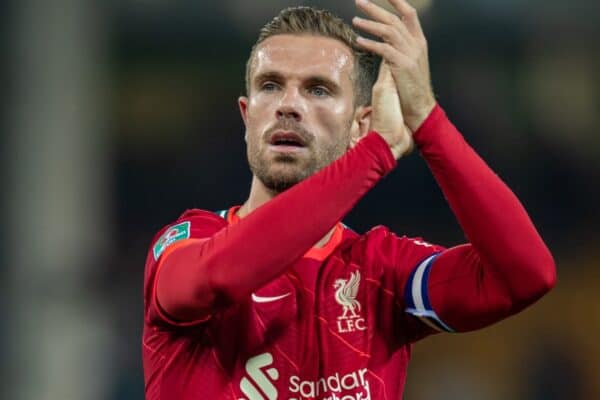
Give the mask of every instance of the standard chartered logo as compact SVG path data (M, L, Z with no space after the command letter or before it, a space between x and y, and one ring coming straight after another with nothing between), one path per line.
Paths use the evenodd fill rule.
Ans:
M263 370L274 362L271 353L264 353L251 358L246 363L245 368L248 376L243 378L240 383L240 390L247 396L247 400L273 400L277 399L277 388L271 383L279 378L279 373L274 367Z
M306 400L310 399L329 400L371 400L371 389L366 375L368 371L365 367L343 374L337 373L314 380L305 380L295 375L290 376L288 384L288 400ZM270 367L273 363L273 356L268 352L249 358L245 365L246 375L240 382L240 389L246 397L237 400L278 400L278 392L273 383L279 379L279 372L275 367Z
M371 389L366 375L368 371L365 367L357 370L349 372L345 374L335 373L326 377L322 377L316 380L303 380L297 376L292 376L290 379L289 390L291 394L290 400L306 400L310 399L329 400L371 400Z

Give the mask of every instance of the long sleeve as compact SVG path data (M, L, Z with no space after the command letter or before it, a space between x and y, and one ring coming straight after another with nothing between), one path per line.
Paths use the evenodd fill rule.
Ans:
M238 223L226 227L206 238L192 238L178 242L161 257L156 275L156 304L169 316L178 321L193 321L208 316L217 308L226 306L241 299L282 273L320 239L339 221L348 213L360 198L394 167L396 163L385 140L376 133L370 133L342 157L312 176L279 195L244 218Z
M517 312L541 297L554 286L556 279L555 265L552 256L517 197L471 148L447 118L443 110L438 105L415 134L415 141L470 243L451 248L420 262L406 288L408 308L417 316L434 316L440 326L447 330L465 331L483 327Z

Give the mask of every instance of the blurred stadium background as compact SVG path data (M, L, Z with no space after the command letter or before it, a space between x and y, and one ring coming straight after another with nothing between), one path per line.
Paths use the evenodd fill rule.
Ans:
M155 231L188 208L221 209L244 201L250 182L236 97L243 93L244 64L259 27L286 5L309 4L328 8L349 20L354 14L353 1L224 0L218 1L103 0L1 1L0 24L5 105L1 113L2 228L0 232L0 298L4 314L0 320L0 397L4 399L143 399L143 381L140 351L142 319L142 277L146 250ZM520 315L478 333L430 337L415 347L405 398L413 400L600 399L600 154L600 3L594 0L454 0L415 0L429 41L433 82L439 101L465 136L520 197L556 257L560 283L551 294ZM447 245L462 243L463 236L420 156L414 155L401 161L396 171L366 197L345 221L357 231L382 223L399 232Z

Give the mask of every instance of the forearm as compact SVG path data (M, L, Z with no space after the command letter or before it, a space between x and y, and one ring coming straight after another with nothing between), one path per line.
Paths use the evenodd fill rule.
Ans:
M180 247L166 258L157 278L157 295L160 305L172 316L182 319L193 319L217 306L223 306L238 301L282 273L308 250L348 213L360 198L394 167L395 161L385 141L378 134L370 134L342 157L327 167L257 209L239 222L223 229L209 239Z
M441 189L465 234L484 267L489 278L495 280L510 301L525 304L538 298L553 286L555 279L555 267L550 253L518 199L502 181L485 163L465 141L456 129L447 119L442 109L438 106L415 134L415 141Z

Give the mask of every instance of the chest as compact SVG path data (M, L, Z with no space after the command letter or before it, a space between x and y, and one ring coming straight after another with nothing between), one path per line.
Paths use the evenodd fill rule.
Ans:
M292 369L327 369L329 364L349 363L359 365L366 365L373 354L387 353L392 350L398 305L393 290L387 288L380 272L371 266L348 263L338 259L331 259L322 264L310 259L303 259L281 276L252 293L244 303L225 315L221 325L227 332L222 332L218 337L230 337L232 329L240 350L250 355L273 349L282 353Z
M257 385L274 393L289 393L289 398L308 399L325 399L333 393L348 395L352 398L376 398L384 389L378 374L396 367L405 368L404 352L399 359L395 338L395 298L392 291L385 288L380 274L371 267L334 259L320 265L310 260L302 260L285 274L252 293L244 303L225 314L217 324L213 336L215 354L222 368L234 377L234 390L239 390L249 399L253 398L250 394Z
M292 335L300 335L306 345L315 337L314 333L321 332L320 339L325 339L331 335L341 335L351 341L358 341L369 329L369 321L374 322L377 310L382 307L380 295L381 282L375 271L362 265L347 263L334 259L322 264L309 259L303 259L283 275L253 293L249 307L263 329L264 334L268 337L271 330L283 327ZM325 345L323 341L314 345Z

